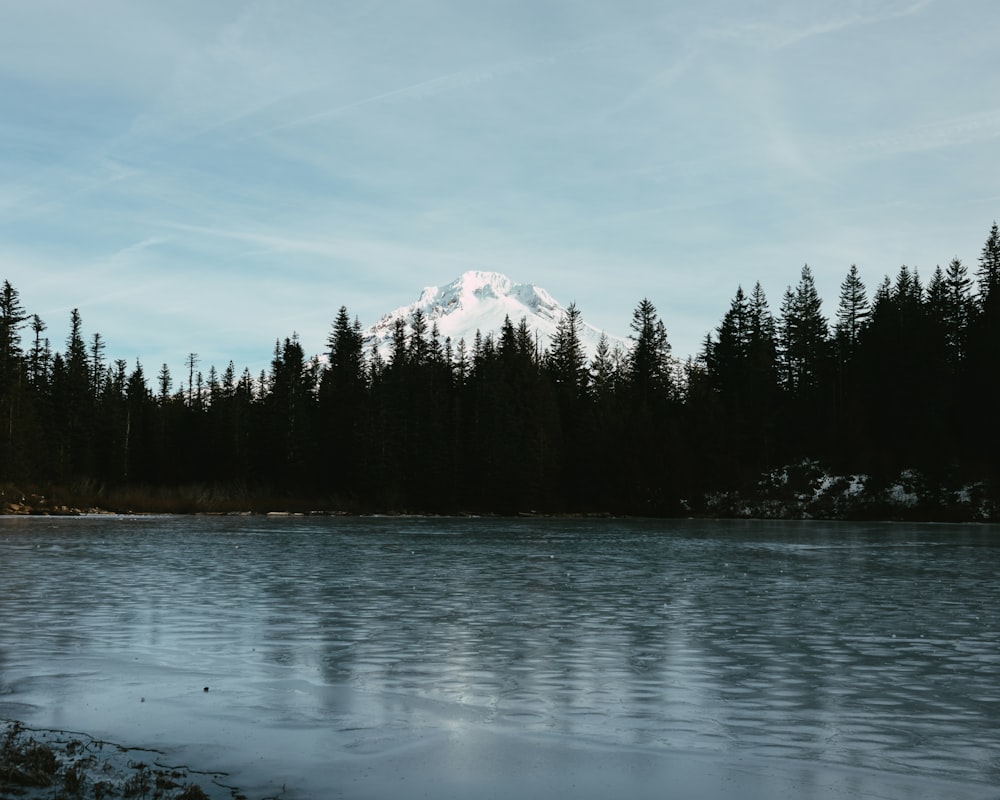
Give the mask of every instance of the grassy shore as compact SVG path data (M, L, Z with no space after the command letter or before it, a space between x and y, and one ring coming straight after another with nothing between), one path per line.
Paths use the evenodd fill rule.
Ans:
M0 514L35 515L73 515L103 513L130 514L266 513L272 511L307 512L323 509L328 513L356 513L368 511L347 499L334 497L309 497L263 490L250 490L244 487L189 485L173 487L124 487L112 488L87 484L72 486L22 486L0 483Z

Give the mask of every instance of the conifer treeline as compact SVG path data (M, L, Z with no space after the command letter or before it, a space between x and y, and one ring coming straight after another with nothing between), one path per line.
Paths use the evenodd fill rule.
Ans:
M841 473L864 473L882 481L911 468L941 482L997 481L1000 449L1000 236L994 223L973 277L957 258L923 283L916 270L903 266L870 296L854 265L844 279L834 321L826 320L808 265L773 315L759 282L748 295L739 287L718 328L706 337L701 353L682 364L672 359L665 326L648 299L635 307L628 350L612 349L605 339L589 364L580 341L581 313L571 304L548 350L540 353L526 322L506 321L499 334L477 335L473 343L444 341L420 312L395 326L389 358L365 351L360 323L341 307L331 328L325 360L310 360L295 335L277 343L269 370L256 377L227 368L200 373L194 353L177 390L165 364L151 385L141 364L107 363L101 334L85 339L80 315L74 310L64 352L52 352L43 321L23 310L17 290L5 281L0 292L0 482L24 487L91 486L112 494L127 487L211 486L219 497L281 496L349 510L480 511L602 511L661 515L696 509L707 492L751 485L763 471L810 457Z

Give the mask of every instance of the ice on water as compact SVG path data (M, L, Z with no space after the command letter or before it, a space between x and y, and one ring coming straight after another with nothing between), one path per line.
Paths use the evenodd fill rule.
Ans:
M666 786L687 797L792 797L983 798L1000 779L995 753L1000 751L1000 628L993 590L1000 565L1000 535L991 527L672 521L492 520L192 517L0 520L0 717L16 717L36 727L68 728L132 745L155 747L211 770L226 770L251 798L286 790L284 797L512 796L661 797Z

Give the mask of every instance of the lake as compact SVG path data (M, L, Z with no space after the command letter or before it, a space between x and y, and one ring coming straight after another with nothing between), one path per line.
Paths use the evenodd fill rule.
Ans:
M81 731L122 744L160 749L176 764L222 772L250 798L538 797L723 798L1000 798L1000 528L995 526L719 521L273 517L0 518L0 715L37 727Z

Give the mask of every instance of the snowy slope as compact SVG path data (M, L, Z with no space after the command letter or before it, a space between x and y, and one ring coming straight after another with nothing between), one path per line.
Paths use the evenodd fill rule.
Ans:
M485 337L490 332L497 336L507 315L516 328L522 318L526 318L529 329L537 334L541 349L547 349L565 310L547 291L531 284L518 284L505 275L495 272L469 271L445 286L425 288L417 301L387 314L365 331L365 347L368 352L376 342L383 357L388 357L395 320L401 317L406 321L409 334L409 322L416 310L420 309L426 317L428 332L436 322L442 343L449 336L456 347L462 338L471 351L477 330ZM589 359L593 358L602 332L584 321L580 333L580 339ZM612 349L618 345L627 350L630 340L609 335L609 344Z

